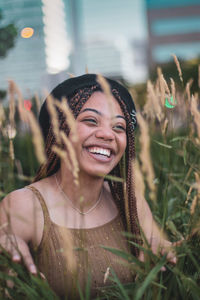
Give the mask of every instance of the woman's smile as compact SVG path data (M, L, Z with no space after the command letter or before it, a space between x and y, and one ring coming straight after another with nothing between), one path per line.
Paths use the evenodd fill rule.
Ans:
M112 160L114 152L110 149L102 146L95 145L97 146L92 146L84 148L86 149L86 150L92 158L98 161L103 162L110 162Z

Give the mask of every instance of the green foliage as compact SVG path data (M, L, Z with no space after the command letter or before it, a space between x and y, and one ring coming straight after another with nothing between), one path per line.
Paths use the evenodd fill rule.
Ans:
M191 78L192 80L191 92L194 93L199 91L198 82L198 67L200 63L200 57L198 58L197 58L185 61L184 60L180 60L180 65L182 70L184 70L183 75L183 79L185 85ZM170 82L170 78L173 78L176 83L177 88L182 91L182 84L181 84L178 71L173 59L172 58L171 62L160 64L160 68L162 69L163 74L169 84ZM157 68L155 67L150 70L150 78L152 81L156 80L157 76Z
M49 287L47 281L41 278L40 273L36 276L30 275L23 265L12 262L8 255L5 253L0 255L0 299L4 300L8 299L23 300L34 300L39 299L54 300L58 300L57 296L54 293ZM11 283L8 285L8 281Z
M15 44L15 40L17 35L17 29L15 25L13 24L7 24L9 25L0 28L0 57L5 57L9 49L13 48ZM2 14L0 10L0 22L2 18Z

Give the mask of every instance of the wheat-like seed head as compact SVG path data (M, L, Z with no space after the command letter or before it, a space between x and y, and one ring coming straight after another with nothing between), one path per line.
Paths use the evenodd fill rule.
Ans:
M61 237L62 241L63 248L59 250L63 251L62 252L62 255L65 257L67 266L68 266L70 271L75 275L77 271L76 258L74 254L74 245L73 238L71 232L67 229L60 226L59 225L58 231L59 229L59 237Z
M65 146L67 151L68 151L68 156L69 156L72 167L72 173L74 178L74 182L78 187L79 185L79 165L76 157L76 153L74 148L71 142L64 132L65 131L60 131L60 134L63 142Z
M63 97L61 102L60 102L56 100L55 103L58 108L64 113L66 120L67 123L70 129L70 132L71 138L73 142L77 142L78 140L77 128L76 121L73 114L70 109L67 102L67 99Z
M182 71L180 65L180 64L176 55L174 54L172 54L172 55L174 59L175 64L176 64L179 75L180 81L183 83Z
M9 81L9 89L8 87L9 95L9 119L11 127L14 128L15 126L15 86L14 81L10 80Z
M50 95L48 95L46 100L47 106L48 111L49 113L52 125L52 127L56 140L56 141L59 145L61 143L61 139L60 135L59 126L58 115L55 106L54 102L54 98Z
M97 76L97 80L96 80L100 85L104 94L105 94L106 98L107 98L110 109L110 112L113 113L113 104L112 100L113 96L111 91L110 86L106 79L102 76L100 74L98 75ZM114 115L113 116L114 118Z
M176 90L175 83L173 79L174 78L170 78L171 86L171 92L173 100L173 103L170 104L174 105L175 104L176 94Z
M36 156L40 164L44 164L46 161L46 156L44 148L44 143L41 131L37 121L34 115L31 111L25 111L26 117L27 115L28 122L30 126L33 136L32 138L35 149Z
M147 88L149 103L148 105L151 105L154 112L154 116L156 116L160 123L163 119L164 115L162 111L161 104L159 100L158 96L155 92L153 85L149 79L147 83ZM147 107L144 107L144 112L146 108Z
M60 158L61 159L63 160L67 168L67 169L71 170L71 166L72 167L70 163L69 158L66 151L62 150L62 149L55 145L52 146L52 151L56 153Z
M193 81L193 79L191 79L187 82L185 90L186 91L188 103L190 103L191 99L191 91L190 91Z
M2 105L0 103L0 130L2 130L2 128L3 124L6 119L6 117L4 109Z
M35 97L35 101L37 110L37 114L39 114L41 106L41 102L39 97L37 93L35 93L34 97L35 95L34 99Z
M138 194L142 196L143 197L145 197L145 185L143 175L141 171L141 170L138 160L134 160L136 161L132 162L132 168L134 172L135 178L134 186L135 190L135 194L138 195Z
M197 141L198 145L200 142L200 113L198 109L197 99L198 95L192 95L191 100L191 104L190 108L192 116L194 117L194 121L196 126L198 138Z
M144 119L139 112L137 115L138 123L140 127L140 134L139 139L141 147L140 153L139 155L141 163L141 167L143 172L146 176L146 178L150 191L150 198L153 200L157 199L156 198L156 188L154 182L153 182L155 177L151 158L150 151L150 139L149 135L148 126Z

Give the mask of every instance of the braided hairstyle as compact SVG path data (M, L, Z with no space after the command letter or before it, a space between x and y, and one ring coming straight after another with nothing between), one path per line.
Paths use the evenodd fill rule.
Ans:
M134 181L132 164L135 156L134 137L134 131L131 118L126 105L116 89L112 89L111 92L119 104L124 114L127 125L127 145L125 153L123 157L116 167L111 171L111 175L119 177L124 179L124 182L119 182L110 180L108 181L113 198L119 210L126 229L128 231L132 233L134 237L132 240L137 243L141 243L136 201L134 190ZM60 157L52 150L52 146L56 145L56 138L53 131L52 124L49 128L45 143L45 148L47 159L46 163L40 167L35 177L34 182L46 177L50 176L57 172L60 167ZM82 88L75 91L75 93L68 98L68 104L75 118L77 117L83 106L90 97L95 91L101 91L99 84L88 87ZM58 109L59 129L65 131L68 136L69 133L69 128L67 124L66 119L62 111ZM137 257L139 253L138 248L133 247L133 252Z

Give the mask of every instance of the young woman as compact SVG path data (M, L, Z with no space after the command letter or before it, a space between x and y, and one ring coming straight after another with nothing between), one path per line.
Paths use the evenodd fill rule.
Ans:
M87 74L82 76L68 79L56 87L51 94L55 99L60 101L65 97L76 121L76 131L79 139L74 139L74 135L61 109L57 109L60 132L65 133L69 140L67 150L64 136L60 135L62 140L60 144L56 136L47 107L47 100L42 106L39 119L45 142L47 161L40 169L34 182L29 186L11 193L1 202L1 229L0 244L11 254L14 261L18 261L22 259L31 273L36 274L38 269L44 274L50 285L61 298L68 297L77 299L77 282L83 290L90 273L91 279L92 296L96 296L98 288L110 283L107 277L112 268L122 282L130 282L134 279L128 267L118 261L118 257L101 247L101 245L117 248L135 255L139 255L138 248L129 248L129 242L122 236L121 231L130 231L134 236L134 241L141 243L140 229L144 232L155 253L160 245L164 250L171 244L162 238L159 230L154 222L149 208L145 200L134 192L134 177L132 163L134 159L134 132L136 125L135 107L132 98L125 87L113 80L107 79L112 96L108 97L104 94L95 74ZM56 145L62 148L68 154L68 163L57 155L55 149ZM176 260L170 251L168 256L171 261ZM76 159L78 163L77 171L74 167ZM115 177L124 179L116 182Z

